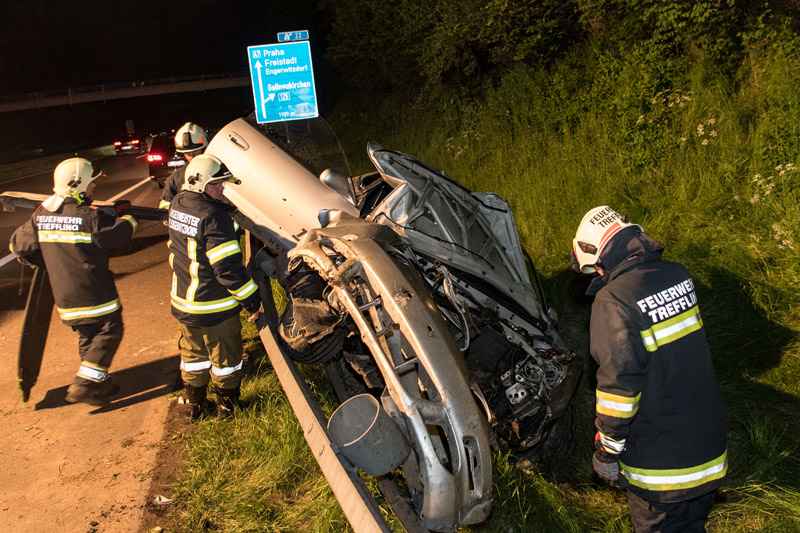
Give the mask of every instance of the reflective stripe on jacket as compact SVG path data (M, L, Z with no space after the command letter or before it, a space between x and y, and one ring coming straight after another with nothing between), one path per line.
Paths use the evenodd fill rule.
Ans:
M119 218L104 214L86 203L79 205L75 199L67 198L56 212L51 212L39 206L28 221L15 231L10 240L10 250L22 257L41 252L49 275L57 309L62 320L69 325L77 325L100 321L110 314L120 312L121 308L112 273L109 269L109 250L126 244L138 227L137 221L129 214Z
M169 234L170 264L173 270L171 294L172 313L182 323L189 326L206 327L215 325L238 313L241 305L252 313L258 309L260 302L256 285L247 273L242 262L242 253L233 222L223 203L214 200L205 195L189 191L182 191L171 202L169 214Z

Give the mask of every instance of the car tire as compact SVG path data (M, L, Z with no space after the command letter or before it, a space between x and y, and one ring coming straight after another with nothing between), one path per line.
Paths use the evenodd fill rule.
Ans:
M331 333L322 338L310 343L300 334L295 319L292 300L297 299L305 299L320 302L324 301L323 292L327 285L323 279L314 270L304 270L295 273L296 278L287 289L290 300L281 318L279 333L281 344L290 358L299 363L310 365L316 365L325 364L341 353L345 334L344 328L340 326L334 327Z

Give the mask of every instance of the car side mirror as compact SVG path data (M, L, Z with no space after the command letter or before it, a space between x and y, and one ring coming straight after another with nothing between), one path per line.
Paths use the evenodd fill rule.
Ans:
M329 168L324 170L320 175L319 178L322 183L354 205L356 204L355 199L355 193L352 181L348 177L338 173Z

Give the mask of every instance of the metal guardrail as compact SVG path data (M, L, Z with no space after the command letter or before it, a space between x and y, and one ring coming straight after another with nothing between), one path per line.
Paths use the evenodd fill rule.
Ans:
M0 112L38 108L123 98L199 90L244 86L250 83L249 73L245 71L238 72L196 75L147 80L95 85L45 91L37 91L12 95L0 95Z
M0 164L0 184L16 180L26 176L42 172L48 171L52 172L57 164L67 158L78 156L93 160L102 157L114 155L114 145L103 146L76 151L57 154L52 154L31 159L26 159Z

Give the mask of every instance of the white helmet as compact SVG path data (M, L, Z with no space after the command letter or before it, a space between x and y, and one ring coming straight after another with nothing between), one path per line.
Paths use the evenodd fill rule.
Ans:
M585 274L591 274L596 272L596 265L603 250L614 235L624 228L634 226L642 230L641 226L631 223L626 216L622 215L607 206L599 206L588 211L581 221L573 241L573 253L581 272Z
M222 162L216 157L211 155L203 154L192 159L186 167L184 189L195 192L203 193L206 185L210 182L221 180L230 180L233 178L232 174Z
M188 153L204 149L208 144L208 137L204 129L200 126L191 122L186 122L176 133L174 139L177 153Z
M103 171L96 165L83 157L73 157L60 162L54 172L54 186L53 190L55 194L48 198L43 204L45 208L51 211L56 211L67 197L74 197L80 204L86 200L86 190L90 183L104 176Z

